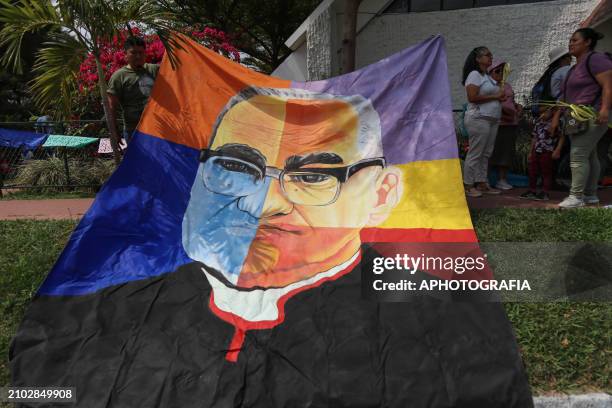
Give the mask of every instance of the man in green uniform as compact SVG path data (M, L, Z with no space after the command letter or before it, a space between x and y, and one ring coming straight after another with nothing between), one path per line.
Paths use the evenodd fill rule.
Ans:
M123 136L126 142L129 142L145 107L159 69L159 65L145 63L145 49L146 45L143 39L138 37L128 37L124 45L127 65L116 71L110 79L107 93L109 101L111 122L117 127L117 112L121 109L123 124Z

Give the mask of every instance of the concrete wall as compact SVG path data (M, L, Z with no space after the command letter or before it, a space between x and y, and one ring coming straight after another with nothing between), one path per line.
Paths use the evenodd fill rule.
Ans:
M304 42L299 48L291 53L272 73L272 75L285 79L297 81L306 81L308 77L306 68L307 64L307 58L306 45Z
M453 105L458 109L465 101L465 92L460 82L462 68L467 55L475 46L484 45L490 48L495 57L501 57L510 63L513 71L509 81L513 86L520 103L522 95L528 95L531 88L548 65L548 51L554 47L567 44L571 34L590 13L599 0L560 0L548 2L479 8L439 12L391 14L382 15L372 19L358 35L357 42L357 66L361 67L388 56L404 48L419 42L435 34L442 34L446 40ZM313 52L312 58L317 58Z
M604 38L598 42L597 49L599 51L604 51L612 53L612 16L611 18L594 27L598 31L604 34Z
M332 10L328 9L318 15L308 27L306 33L307 67L308 80L316 80L325 79L331 76L332 72L332 50L334 42L332 35L334 24L332 20Z

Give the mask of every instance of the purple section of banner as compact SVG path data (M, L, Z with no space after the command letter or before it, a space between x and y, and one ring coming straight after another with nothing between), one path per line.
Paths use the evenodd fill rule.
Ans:
M340 95L349 95L358 94L370 99L380 116L382 129L384 153L389 163L396 164L458 157L457 146L453 120L444 41L441 36L435 36L419 44L404 50L378 62L351 73L326 80L311 82L292 82L292 87Z

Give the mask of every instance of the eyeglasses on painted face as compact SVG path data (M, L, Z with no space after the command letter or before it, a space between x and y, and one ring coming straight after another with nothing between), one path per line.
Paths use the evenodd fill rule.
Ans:
M264 169L252 162L211 149L202 149L199 161L205 164L202 174L204 186L214 193L236 197L244 197L258 192L265 184L265 177L271 177L279 180L282 192L288 200L295 204L313 206L324 206L334 203L338 198L342 184L359 171L367 167L376 166L385 167L385 159L381 157L362 160L347 166L330 168L307 168L292 170L280 169L268 166Z

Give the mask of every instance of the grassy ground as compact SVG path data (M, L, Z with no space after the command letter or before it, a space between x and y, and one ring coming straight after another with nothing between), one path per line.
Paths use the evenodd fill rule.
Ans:
M612 242L612 210L600 208L593 208L574 210L532 209L511 209L500 209L472 211L472 220L480 240L491 242L497 241L518 242L564 242L583 241Z
M599 390L612 391L611 377L612 341L612 303L508 303L505 308L513 324L533 389L535 394L544 394L553 391L577 392ZM491 242L564 242L579 241L612 242L612 210L592 208L573 211L508 209L472 211L472 219L480 240Z
M45 221L22 220L18 221L0 221L0 272L0 317L0 353L2 357L0 364L0 385L8 383L9 374L7 364L7 360L9 343L15 332L30 299L57 258L59 253L64 246L72 230L76 225L74 221Z
M505 305L509 316L514 326L535 395L553 391L576 392L599 390L612 391L611 380L612 336L612 303L540 303L536 304L515 303ZM0 221L0 270L5 272L0 275L0 314L4 317L0 322L0 384L7 384L9 377L7 362L8 346L29 300L54 262L75 225L73 221L24 221ZM482 241L612 241L612 210L586 209L570 211L503 209L472 212L475 227Z

